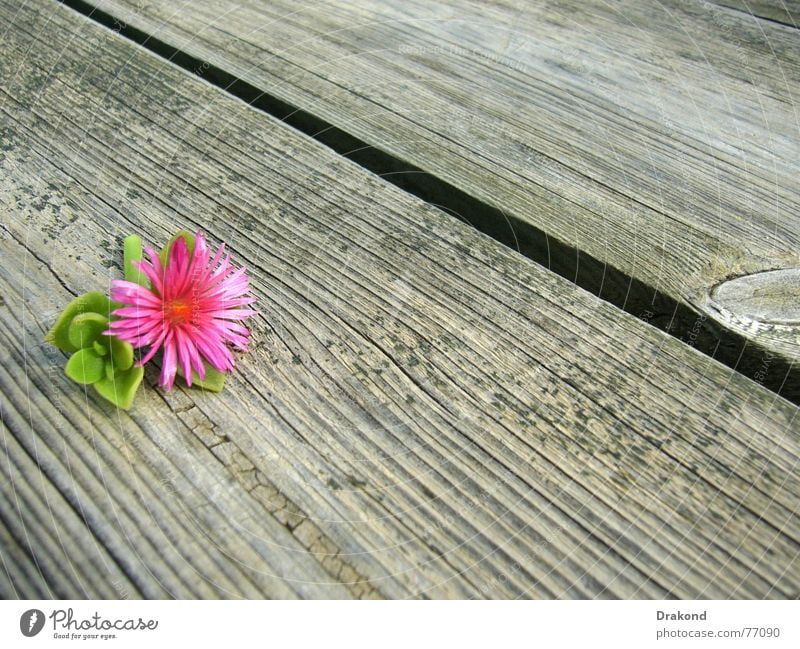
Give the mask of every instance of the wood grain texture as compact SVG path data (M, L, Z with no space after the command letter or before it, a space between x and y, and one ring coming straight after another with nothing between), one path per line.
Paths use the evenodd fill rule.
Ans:
M800 24L800 3L796 0L714 0L714 3L724 7L734 8L755 18L760 18L778 22L797 28Z
M5 223L0 272L4 449L3 529L4 593L113 596L114 583L134 597L793 597L800 582L799 435L798 408L680 342L624 313L294 131L55 3L33 0L22 5L0 3L5 32L0 60L0 158L4 180L0 201ZM121 237L135 230L157 245L179 227L202 228L250 268L261 314L254 324L254 345L221 395L155 389L155 369L130 413L116 411L59 374L64 356L40 340L70 296L103 286L120 273Z
M689 309L683 337L691 338L695 320L741 336L789 361L800 361L800 331L739 326L740 318L719 318L719 311L707 308L710 289L729 278L800 265L800 166L797 155L800 138L796 88L800 87L800 43L795 29L711 3L665 0L523 2L415 1L395 5L377 0L296 3L219 0L199 6L161 1L93 0L89 4L264 91L442 179L507 216L543 234L536 256L570 278L590 269L583 285L621 305L633 300L637 291L587 261L595 260L646 286L645 303L654 291ZM564 260L549 257L551 240L578 251ZM647 318L669 329L676 314L660 311Z

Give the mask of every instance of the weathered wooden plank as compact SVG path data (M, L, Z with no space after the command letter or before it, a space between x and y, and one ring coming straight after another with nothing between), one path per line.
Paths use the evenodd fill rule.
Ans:
M8 476L15 492L28 491L26 501L14 509L2 507L16 523L15 539L29 544L27 549L47 580L50 595L58 597L134 597L139 594L117 572L124 569L148 597L249 597L344 596L344 590L304 584L312 578L324 581L325 571L304 567L294 554L303 550L286 531L281 532L271 519L263 522L254 513L254 500L246 494L211 488L229 479L222 466L215 466L206 454L202 469L191 446L207 448L190 438L173 464L141 430L131 442L131 426L122 431L113 412L97 413L81 393L71 402L47 384L51 380L64 381L44 367L22 374L26 362L21 354L10 357L1 377L8 408L7 424L20 446L6 450L7 461L22 465L27 454L37 453L38 462ZM255 539L245 544L237 534L235 548L230 537L244 521ZM182 428L179 418L173 415L173 421L160 427L160 435L173 437ZM49 500L43 482L54 481L63 498ZM37 341L37 327L22 340L4 341L18 349L21 342ZM257 574L246 574L236 565L244 560L259 568ZM208 473L198 489L199 478L180 474L189 470ZM23 303L24 297L3 285L3 294ZM82 520L66 525L71 508L80 512ZM69 540L71 526L74 537L94 535L82 543ZM260 535L273 541L275 548L258 541ZM31 526L35 530L34 543L26 538ZM183 498L164 498L175 489ZM20 324L4 320L6 327ZM57 402L56 409L45 404Z
M87 527L87 513L82 507L74 509L66 498L47 478L41 468L42 456L41 441L33 444L35 456L28 455L14 436L4 431L3 439L4 461L4 477L0 491L0 502L4 520L3 564L8 572L10 589L3 590L6 597L13 595L25 597L33 595L45 598L61 598L94 596L104 598L134 597L138 595L136 589L102 544L98 543ZM25 577L11 578L11 570L31 572ZM3 386L9 378L3 375ZM22 592L12 593L18 587Z
M85 508L92 533L145 597L161 590L182 596L333 595L408 597L783 597L795 595L800 574L797 464L800 453L796 407L738 374L578 288L282 125L56 4L35 0L22 6L0 5L7 25L0 62L3 206L8 232L0 275L5 356L2 360L5 423L22 451L41 450L40 471L71 503ZM250 267L262 317L254 325L255 346L221 395L155 390L153 374L131 413L116 412L51 371L64 360L39 340L68 297L105 283L117 273L119 238L133 229L157 243L180 226L199 227L222 240Z
M591 290L713 352L720 330L754 342L773 357L770 387L782 384L788 363L800 359L800 323L765 321L752 328L713 303L713 288L732 278L800 265L800 168L796 154L800 140L796 91L800 77L800 45L796 29L762 21L713 3L669 1L493 3L453 0L394 4L371 0L308 3L219 0L199 7L129 0L93 0L89 4L196 58L198 73L225 72L451 184L487 205L499 208L493 232ZM719 353L752 375L763 365L758 349L741 356L726 340ZM425 174L411 173L402 181L430 194ZM464 220L479 219L475 205L461 206ZM652 306L654 291L670 298ZM799 399L796 378L787 388ZM568 249L554 253L554 241Z
M11 534L3 525L0 529L0 595L5 599L43 599L48 596L46 583L29 556Z

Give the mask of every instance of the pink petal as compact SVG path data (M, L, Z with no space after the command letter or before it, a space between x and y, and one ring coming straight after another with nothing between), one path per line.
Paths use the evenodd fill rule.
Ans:
M177 355L181 365L184 377L188 386L191 387L192 383L192 365L190 357L189 346L192 345L188 338L181 328L175 328L175 337L177 349Z
M162 369L160 377L160 385L167 391L171 391L177 371L177 365L176 346L174 341L172 331L167 336L164 345L164 353L162 361Z
M166 335L166 330L162 330L154 343L152 343L150 348L146 354L136 364L137 367L141 367L151 359L159 349Z

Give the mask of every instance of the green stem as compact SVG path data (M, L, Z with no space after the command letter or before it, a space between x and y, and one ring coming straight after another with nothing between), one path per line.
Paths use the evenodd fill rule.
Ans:
M124 239L124 279L144 286L146 283L146 279L143 273L137 268L133 266L132 262L137 261L141 261L143 257L141 238L137 235L130 235Z

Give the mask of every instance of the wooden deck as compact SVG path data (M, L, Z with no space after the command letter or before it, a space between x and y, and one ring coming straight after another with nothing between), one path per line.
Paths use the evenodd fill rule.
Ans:
M0 6L1 307L2 475L0 482L0 596L29 598L792 598L800 596L800 426L796 364L800 357L800 122L797 111L800 50L797 3L754 3L754 17L731 2L411 2L401 13L376 0L308 4L217 1L200 6L120 0L3 2ZM181 388L163 393L151 368L130 412L119 411L63 376L64 355L42 339L69 299L121 276L121 238L134 231L156 246L179 228L203 230L249 268L259 304L252 345L220 395Z
M477 2L465 0L388 3L377 0L305 3L216 0L189 11L177 11L170 2L141 3L136 0L99 0L87 4L135 28L167 57L177 49L192 59L192 67L234 91L249 83L246 99L260 99L297 126L296 108L318 118L308 129L314 134L334 127L347 134L340 147L379 172L612 303L667 330L752 377L763 374L763 354L774 355L772 370L760 382L800 401L800 372L788 384L782 380L799 360L798 275L793 272L788 289L780 276L763 276L763 272L800 266L800 212L797 93L800 82L800 56L796 27L754 18L726 6L700 1ZM726 282L739 277L765 279L770 286L752 287L748 278L726 287ZM795 11L798 3L774 3ZM376 160L375 148L390 158Z

